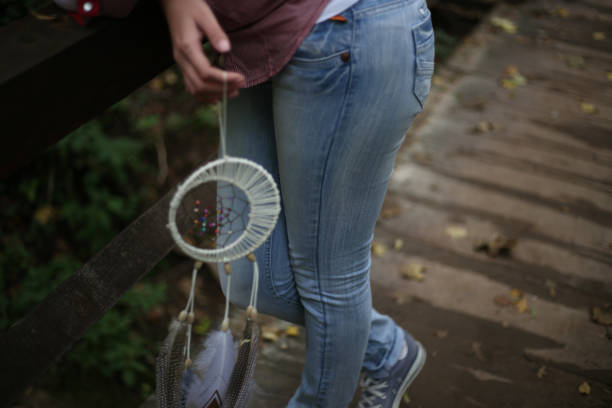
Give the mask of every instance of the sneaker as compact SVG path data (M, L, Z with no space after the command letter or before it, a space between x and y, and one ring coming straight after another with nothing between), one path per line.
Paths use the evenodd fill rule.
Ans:
M372 379L365 375L360 383L361 389L361 397L358 404L358 408L398 408L402 400L403 395L409 386L419 373L425 362L426 358L426 353L424 347L417 341L412 338L409 334L405 333L405 343L399 360L391 370L388 377L377 379Z

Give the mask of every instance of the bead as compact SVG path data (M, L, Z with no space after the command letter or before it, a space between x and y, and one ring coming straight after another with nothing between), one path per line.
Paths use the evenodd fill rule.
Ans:
M185 368L190 368L192 365L192 360L190 359L186 359L185 362Z
M229 328L229 319L225 318L222 323L221 328L221 329L223 332L227 332Z
M194 224L198 224L198 220L196 219L194 219Z
M194 212L198 212L199 210L200 209L196 208L195 207Z
M253 254L252 252L247 255L247 259L252 262L256 262L256 258L254 254L254 252Z
M231 263L227 262L224 264L224 268L226 275L230 275L232 271Z
M186 320L187 316L187 312L184 310L182 311L181 311L178 317L179 322L184 322Z
M200 204L200 200L196 200L195 202L197 206L198 205Z
M188 313L187 318L187 323L189 324L193 324L193 323L195 319L194 313L193 312L189 312L191 313Z
M257 319L258 314L257 309L256 309L252 306L248 306L247 309L247 317L253 320Z
M201 261L197 261L194 263L194 267L199 270L203 265L203 262Z

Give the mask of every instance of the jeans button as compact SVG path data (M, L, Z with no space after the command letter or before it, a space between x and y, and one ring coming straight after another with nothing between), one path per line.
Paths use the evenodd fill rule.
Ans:
M348 52L343 52L340 56L342 60L342 61L347 62L350 58L350 53Z

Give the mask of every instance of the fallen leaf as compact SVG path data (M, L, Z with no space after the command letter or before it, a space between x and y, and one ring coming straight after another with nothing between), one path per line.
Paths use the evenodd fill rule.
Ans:
M403 398L402 396L402 401L406 404L410 404L411 400L407 393L404 393Z
M578 390L581 394L585 395L589 395L591 392L591 388L588 382L584 381L583 383L579 385Z
M567 8L561 7L557 7L555 10L555 14L559 16L560 17L565 18L569 17L570 13L570 12Z
M597 113L598 110L596 105L592 103L582 102L581 103L581 108L583 112L589 114L593 114Z
M467 230L465 227L461 226L448 226L445 231L447 235L448 235L453 239L458 239L467 236Z
M285 333L286 335L291 337L295 337L299 336L299 327L294 325L290 325L292 326L288 326L285 330Z
M394 240L393 250L400 250L403 246L404 241L400 238L398 238Z
M477 358L479 360L483 362L487 361L486 360L482 351L482 344L479 342L473 342L472 345L472 351Z
M599 324L607 326L612 325L612 307L608 306L603 308L597 307L593 307L591 311L591 317L593 321Z
M493 298L495 304L502 307L511 306L513 303L513 301L504 295L498 295Z
M386 200L383 204L383 207L380 214L381 218L386 219L395 217L401 214L402 210L401 206L396 202Z
M261 329L261 335L262 339L273 342L276 342L279 338L279 336L278 329L274 327L264 326Z
M537 376L537 377L541 379L542 378L546 375L546 366L542 366L538 369Z
M606 74L606 78L610 81L612 81L612 71L607 71Z
M45 225L51 220L55 213L55 210L49 205L44 205L39 208L35 211L34 217L37 222L42 225Z
M448 335L448 331L446 330L436 330L436 335L437 337L443 339L441 338L446 338Z
M421 264L416 263L412 263L407 265L403 265L400 270L402 277L406 279L419 281L420 282L424 281L425 277L424 275L425 267Z
M514 65L510 64L512 65L508 65L505 69L505 74L510 77L517 75L519 72L518 68Z
M385 256L384 255L387 249L386 246L380 243L373 242L371 249L374 256L379 257Z
M431 154L427 152L413 152L411 155L412 159L416 162L420 164L426 164L431 163L432 159L433 159Z
M176 73L173 71L167 71L164 75L164 81L169 85L173 85L178 81L178 77Z
M493 26L503 29L506 33L514 34L518 31L517 30L515 23L510 20L506 18L494 16L492 17L491 18L491 22Z
M156 92L160 91L163 87L164 86L164 82L162 78L160 77L154 77L149 83L149 85L150 89Z
M398 291L394 292L392 296L395 301L397 305L403 305L410 302L412 299L412 297L404 292L403 292Z
M521 290L514 288L512 290L511 288L510 294L513 298L518 299L522 298L523 297L523 293Z
M564 58L567 65L572 68L581 69L585 69L586 65L585 61L583 57L578 55L564 55Z
M524 313L528 310L527 299L524 297L520 299L515 305L517 309L520 313Z
M493 123L489 121L480 121L474 128L474 132L477 133L488 133L496 129Z
M479 240L475 242L474 247L474 251L484 251L489 255L493 257L500 255L509 256L517 241L516 238L509 237L503 236L495 236L494 238L488 241L486 240Z
M553 281L549 279L547 279L546 282L546 286L547 286L549 290L549 294L552 296L556 296L556 283Z
M605 40L606 38L606 36L604 32L593 32L592 35L594 40L599 41Z

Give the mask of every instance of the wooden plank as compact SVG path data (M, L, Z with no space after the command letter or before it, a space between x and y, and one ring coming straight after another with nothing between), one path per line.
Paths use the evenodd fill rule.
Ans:
M0 120L2 124L3 147L0 151L0 178L4 177L66 135L148 81L173 63L170 42L164 17L156 2L142 2L128 18L116 20L101 19L84 28L68 18L55 21L41 21L30 16L16 21L0 29L0 54L2 58L0 69Z
M96 322L142 277L152 269L175 245L167 228L168 206L175 189L171 189L166 195L119 234L81 269L73 274L25 317L0 334L0 364L3 374L0 384L0 407L7 407L33 381L61 356Z

